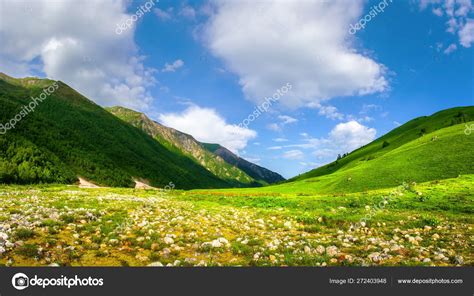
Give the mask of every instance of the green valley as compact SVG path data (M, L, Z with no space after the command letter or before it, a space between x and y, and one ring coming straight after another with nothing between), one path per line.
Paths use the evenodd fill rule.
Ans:
M0 136L0 265L9 266L404 266L472 266L474 262L472 250L474 219L474 136L465 130L474 124L474 107L457 107L409 121L372 142L328 164L287 180L276 173L247 161L219 144L201 143L192 136L154 121L142 113L122 107L102 108L61 82L34 78L15 79L2 74L0 78L0 123L16 122ZM56 83L57 87L28 115L22 108L47 87ZM76 184L80 176L102 188L84 188ZM131 189L134 179L147 185Z
M197 144L187 150L182 146L177 147L169 142L171 138L154 139L144 131L127 123L108 112L61 82L57 82L59 88L47 98L31 113L10 130L0 137L0 183L76 183L79 176L103 186L132 187L135 179L142 180L155 187L163 187L171 182L181 189L202 188L219 188L237 186L254 186L260 184L239 169L226 163ZM54 83L54 81L34 78L16 79L1 73L0 78L0 121L6 123L16 116L31 99L41 93L42 89ZM169 137L184 137L189 143L193 141L192 137L167 129ZM199 156L193 155L195 147Z

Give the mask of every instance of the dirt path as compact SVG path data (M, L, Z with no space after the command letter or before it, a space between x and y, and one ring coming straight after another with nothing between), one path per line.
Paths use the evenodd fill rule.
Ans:
M158 189L156 188L151 186L140 181L136 180L133 181L136 183L135 188L138 189Z
M79 187L82 188L100 188L100 187L80 177L79 178L79 184L80 182Z
M78 177L79 181L79 187L82 188L100 188L102 187L85 180L84 178ZM156 188L151 186L141 181L134 179L135 185L135 189L158 189Z

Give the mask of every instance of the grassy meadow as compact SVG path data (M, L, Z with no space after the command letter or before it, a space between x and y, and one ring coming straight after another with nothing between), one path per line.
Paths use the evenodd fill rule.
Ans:
M84 189L73 185L0 186L0 264L7 266L244 266L404 266L408 265L439 266L473 265L474 211L474 175L462 175L455 178L423 183L403 183L396 187L343 194L314 194L307 190L304 182L298 182L301 188L279 186L271 187L274 191L262 192L262 188L223 190L168 191L109 188Z

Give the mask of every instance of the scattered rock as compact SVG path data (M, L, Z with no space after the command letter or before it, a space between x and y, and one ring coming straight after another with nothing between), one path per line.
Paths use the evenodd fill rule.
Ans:
M149 267L163 267L163 264L161 262L157 261L158 262L154 262L147 265Z
M163 240L164 243L170 245L174 243L174 240L170 237L166 236Z
M335 246L331 246L327 248L326 247L326 251L327 255L331 257L335 257L338 253L338 248Z

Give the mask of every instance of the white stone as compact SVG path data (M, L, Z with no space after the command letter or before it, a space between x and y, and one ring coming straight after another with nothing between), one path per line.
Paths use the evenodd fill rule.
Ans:
M316 250L319 254L323 254L326 250L324 246L320 245L318 245L316 249Z
M170 237L166 236L168 237L166 237L163 239L164 243L169 245L174 243L174 240Z
M338 248L335 246L331 246L327 248L326 247L326 252L328 256L333 257L337 255L338 253Z

